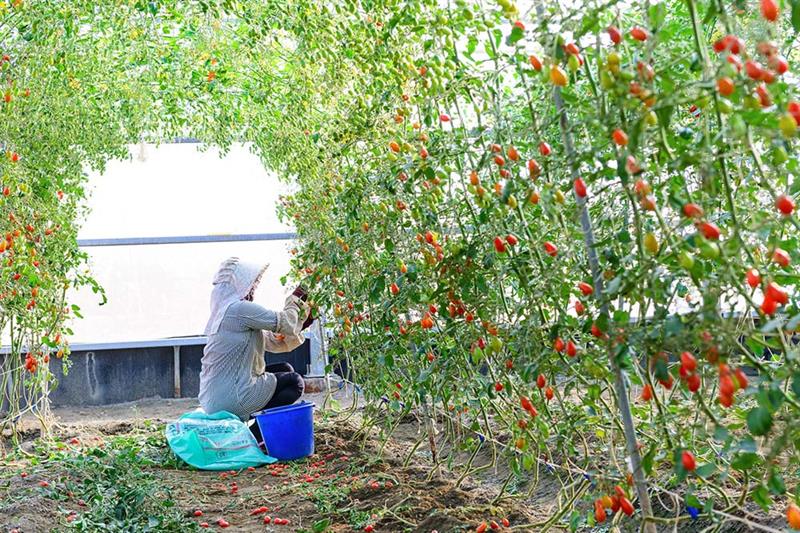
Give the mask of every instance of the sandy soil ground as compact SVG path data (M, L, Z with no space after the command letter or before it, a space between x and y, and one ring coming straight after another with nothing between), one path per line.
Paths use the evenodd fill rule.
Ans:
M510 474L505 457L492 464L490 446L484 446L473 458L467 450L451 450L445 442L436 452L452 459L432 470L432 455L418 419L409 415L385 442L381 435L388 425L379 423L364 430L361 407L348 411L354 400L347 389L338 391L331 397L322 392L305 396L319 407L315 419L316 454L307 460L276 467L220 474L189 469L173 459L145 467L193 531L203 523L218 531L220 519L230 524L226 531L352 532L357 531L437 533L474 531L482 522L509 520L509 531L565 530L572 512L588 513L590 509L571 505L560 480L542 468L536 476L515 477L505 493L517 493L518 498L495 498ZM72 529L68 518L88 511L79 505L71 489L84 481L82 474L45 461L37 444L38 428L28 420L22 449L39 455L0 460L0 531L36 532L98 529ZM115 439L147 441L161 458L172 457L163 440L163 425L198 407L195 399L153 399L109 406L55 409L55 435L78 459L115 446ZM637 531L638 520L618 520L591 529L598 531ZM715 525L705 519L658 531L702 532ZM755 531L742 522L719 523L716 531L732 533ZM786 524L780 515L763 516L758 509L750 509L764 519L759 521L779 530ZM472 460L472 474L462 477L463 466ZM552 525L546 521L563 509L563 513ZM274 518L288 519L289 525L275 525ZM683 509L675 509L662 515L685 514ZM268 507L266 512L250 515L258 507ZM582 485L579 475L572 490ZM333 399L341 410L331 409Z

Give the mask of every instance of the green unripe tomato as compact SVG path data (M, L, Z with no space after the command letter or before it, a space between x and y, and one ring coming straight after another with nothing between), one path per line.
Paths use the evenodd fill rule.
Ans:
M733 106L731 102L726 98L719 98L717 102L717 108L721 114L730 114L733 110Z
M762 107L758 98L752 95L746 95L743 99L743 105L745 109L754 110L758 110Z
M696 100L696 104L698 108L703 109L707 108L711 100L710 99L708 95L706 95L701 97Z
M571 54L570 53L567 63L568 69L572 72L577 72L580 67L580 62L576 56Z
M643 240L643 244L645 248L649 253L653 255L657 254L659 249L659 245L657 237L651 231L645 234Z
M787 112L780 117L779 122L779 128L783 136L787 138L790 138L796 135L798 125L796 121L792 115Z
M501 339L496 336L490 338L488 346L491 352L495 354L500 353L503 348L503 343Z
M600 75L600 84L604 89L608 90L614 87L615 83L612 77L608 72L604 70Z
M684 251L679 254L678 259L679 263L681 267L687 270L691 270L694 266L695 262L693 255Z
M654 126L658 124L658 118L657 114L653 111L651 110L646 113L644 119L645 117L645 123L650 126Z
M788 154L786 150L783 146L775 146L771 151L773 163L776 165L781 165L788 161Z
M719 245L715 242L704 241L704 242L700 244L700 253L704 258L713 260L718 258L720 255L720 250Z

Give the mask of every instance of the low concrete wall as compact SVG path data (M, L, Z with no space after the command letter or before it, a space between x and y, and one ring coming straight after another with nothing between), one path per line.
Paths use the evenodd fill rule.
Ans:
M58 385L52 392L50 398L54 406L77 406L102 405L132 401L151 397L174 398L174 359L172 347L153 347L106 350L76 351L69 356L72 364L66 375L62 375L62 366L56 358L51 361L51 369L58 379ZM194 345L180 347L180 398L197 397L203 345ZM281 354L265 354L265 359L270 363L285 361L293 365L298 372L305 375L309 363L309 340L292 352Z

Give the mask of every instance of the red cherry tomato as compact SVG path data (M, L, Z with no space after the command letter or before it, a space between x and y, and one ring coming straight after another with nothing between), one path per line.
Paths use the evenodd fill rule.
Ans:
M613 44L616 45L620 44L622 37L620 31L617 27L613 26L609 26L606 30Z
M696 461L694 456L689 450L684 450L681 455L682 464L685 469L690 472L694 471L696 468Z
M574 182L574 186L575 194L580 198L585 198L587 195L587 188L585 183L582 178L577 178Z
M789 197L785 195L781 195L776 198L775 203L775 207L780 211L782 215L787 216L792 214L795 208L795 202Z

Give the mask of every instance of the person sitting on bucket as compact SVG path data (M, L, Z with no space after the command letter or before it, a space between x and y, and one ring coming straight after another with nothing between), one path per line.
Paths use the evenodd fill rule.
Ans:
M264 352L288 352L300 346L305 340L301 332L310 325L313 319L305 302L307 295L302 287L298 287L287 299L283 311L271 311L253 302L254 293L268 265L251 264L232 257L223 262L214 278L210 306L212 311L205 330L207 341L202 359L198 400L203 410L209 414L227 410L246 422L255 411L292 404L304 393L304 381L288 362L265 365ZM256 423L250 427L257 439L261 440Z

